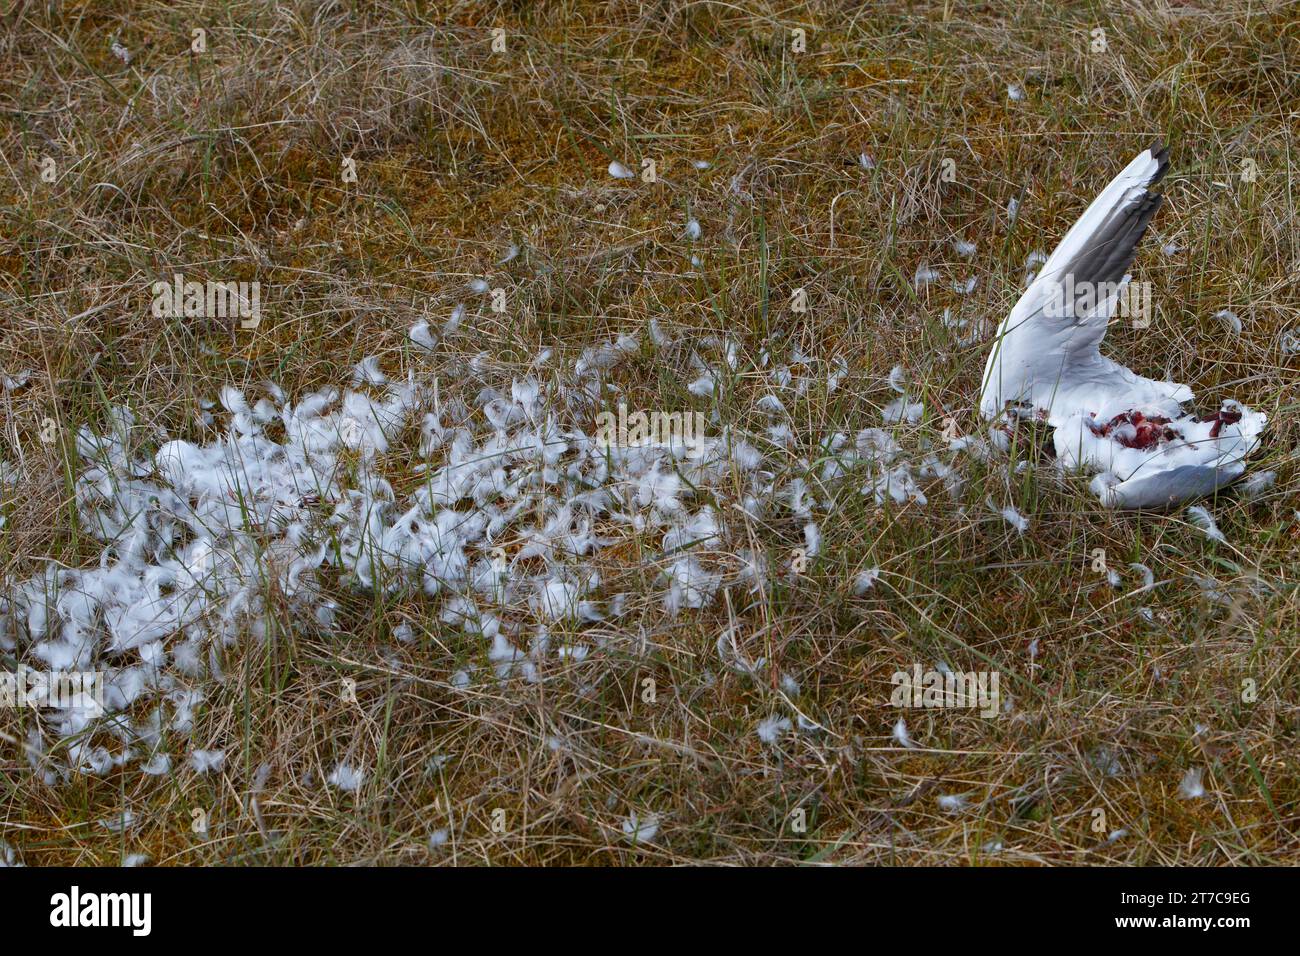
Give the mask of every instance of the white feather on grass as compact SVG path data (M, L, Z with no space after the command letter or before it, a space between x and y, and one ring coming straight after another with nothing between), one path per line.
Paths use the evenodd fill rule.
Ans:
M634 811L622 822L622 831L628 842L634 845L643 845L654 841L659 832L661 819L658 814L650 813L643 817Z
M805 551L806 557L810 559L815 557L820 554L822 537L818 526L814 521L810 521L805 524L803 531L805 542Z
M914 288L918 290L922 289L936 281L940 278L940 273L935 269L924 263L918 266L914 276Z
M959 813L968 808L969 802L969 798L964 794L944 794L937 797L936 802L939 807L943 812L951 814Z
M378 356L372 355L365 358L354 367L352 378L353 386L368 385L378 387L382 386L387 382L387 378L380 369Z
M431 332L428 321L422 320L409 328L408 337L413 344L427 352L435 351L437 340Z
M466 313L465 305L459 304L454 307L447 320L444 324L442 332L444 336L448 336L456 332L461 324Z
M223 769L226 761L226 754L224 750L214 750L194 749L190 755L190 766L197 774L205 774Z
M1013 506L1008 505L996 510L997 512L1009 525L1015 529L1018 534L1024 534L1029 530L1031 523L1029 519Z
M879 578L881 572L880 568L876 567L861 571L856 575L854 580L853 591L856 596L860 596L865 595L867 591L873 588Z
M1189 521L1203 532L1208 539L1221 543L1226 543L1226 539L1218 527L1213 515L1203 506L1196 505L1187 508L1186 513Z
M919 745L912 741L909 735L907 726L904 718L900 717L894 726L892 732L892 737L895 742L901 746L908 749L919 749Z
M1143 591L1153 589L1155 582L1155 577L1153 572L1147 565L1140 563L1130 563L1129 568L1141 574L1143 579L1143 584L1139 590Z
M354 793L360 790L365 780L365 774L363 770L346 763L338 763L327 778L328 785L347 793Z
M1182 798L1190 800L1203 797L1206 793L1203 783L1203 770L1199 768L1193 768L1188 770L1180 782L1179 793Z
M924 404L920 402L908 402L905 396L891 402L882 409L882 420L887 424L906 424L913 425L917 424L922 420L924 413Z
M594 534L594 526L621 528L659 546L662 609L670 615L712 604L734 567L725 560L736 533L707 502L725 488L755 517L767 510L796 513L813 554L825 546L811 513L834 495L833 484L866 474L868 496L923 503L917 468L887 429L864 428L853 442L839 432L812 442L782 423L765 452L727 432L707 439L700 459L683 458L670 448L598 448L591 432L591 399L605 399L608 371L639 348L636 336L584 348L576 361L551 357L547 374L491 384L496 367L479 356L469 363L470 399L449 401L433 380L388 381L374 356L358 364L357 390L323 389L293 402L279 389L255 400L234 386L220 390L229 425L208 444L168 440L152 455L126 443L135 421L124 410L106 435L84 429L77 441L83 460L77 486L86 525L103 540L104 558L86 568L66 570L62 604L40 576L21 582L0 607L0 633L22 633L24 651L83 668L110 654L113 712L165 702L171 732L191 733L206 678L219 679L204 650L208 643L261 618L267 596L247 582L272 581L276 594L292 598L305 629L339 627L340 606L333 585L370 591L405 588L431 602L431 616L482 641L495 676L537 680L542 656L577 660L582 645L551 646L545 626L557 616L573 626L618 616L619 594L602 601L594 554L627 539ZM771 487L771 455L797 457L804 442L837 467L801 468L819 477ZM76 749L59 773L104 774L116 764L107 748ZM796 350L789 358L793 389L816 380L829 363ZM172 760L153 743L129 751L147 773L172 773ZM495 572L494 545L504 540L541 566L525 571L508 558L504 574ZM421 462L410 471L408 457L385 454L404 432L418 430ZM731 669L754 677L767 662L744 660L732 642L718 647ZM339 789L363 785L362 772L340 764L325 782ZM51 721L50 736L65 738L88 729L84 718ZM479 671L461 670L449 682L461 691L480 681ZM719 340L727 367L741 369L739 348ZM326 548L309 530L328 519L332 544ZM131 676L159 672L170 691ZM754 560L753 586L763 590L767 571ZM414 638L414 630L397 626L393 639ZM13 614L40 627L10 627ZM816 722L800 718L800 729L816 730ZM901 367L890 382L902 389ZM533 638L527 650L512 639ZM148 511L147 526L133 517Z
M792 728L792 723L789 718L773 715L761 721L757 728L757 734L762 742L769 745L773 745Z
M7 392L15 391L24 387L28 384L33 374L31 370L23 370L11 376L0 372L0 389Z
M1259 498L1275 485L1277 476L1276 471L1260 471L1250 475L1240 483L1240 490L1243 497L1249 501Z
M1240 335L1243 330L1243 324L1239 315L1231 310L1227 309L1222 309L1215 313L1213 317L1235 334Z

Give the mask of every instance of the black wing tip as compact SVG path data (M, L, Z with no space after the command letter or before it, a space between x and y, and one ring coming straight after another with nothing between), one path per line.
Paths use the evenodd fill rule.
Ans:
M1149 181L1148 186L1155 185L1165 176L1169 167L1169 147L1163 144L1161 140L1157 139L1146 149L1158 163L1157 171Z

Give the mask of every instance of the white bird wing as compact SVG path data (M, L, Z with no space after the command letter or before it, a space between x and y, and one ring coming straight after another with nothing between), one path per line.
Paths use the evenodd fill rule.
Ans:
M1164 197L1148 191L1167 171L1167 150L1155 145L1137 156L1098 196L1060 242L1035 279L1000 326L983 377L980 407L985 418L997 417L1008 403L1029 403L1055 425L1076 412L1101 413L1117 400L1138 403L1177 414L1179 401L1189 401L1193 393L1184 385L1146 379L1100 354L1099 348L1139 242Z

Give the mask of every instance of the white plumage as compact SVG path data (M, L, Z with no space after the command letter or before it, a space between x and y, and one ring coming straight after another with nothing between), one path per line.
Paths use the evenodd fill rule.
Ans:
M1095 472L1091 487L1106 505L1124 508L1163 507L1212 492L1240 477L1267 421L1264 414L1227 400L1216 415L1203 419L1182 409L1194 396L1187 385L1145 378L1099 353L1099 347L1125 287L1136 248L1163 197L1149 191L1167 170L1167 151L1154 146L1140 154L1098 196L1069 231L1000 326L985 369L980 400L981 415L992 420L1007 414L1044 420L1054 428L1054 448L1062 468Z

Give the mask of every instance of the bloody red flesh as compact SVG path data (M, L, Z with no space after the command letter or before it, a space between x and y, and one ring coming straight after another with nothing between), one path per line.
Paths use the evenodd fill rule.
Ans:
M1242 419L1242 414L1240 410L1232 409L1221 409L1216 415L1209 419L1201 420L1214 422L1209 435L1214 438L1218 438L1223 425L1237 423Z
M1139 411L1132 410L1116 416L1103 426L1092 425L1092 430L1100 436L1109 437L1116 428L1122 425L1132 425L1136 434L1130 435L1125 432L1114 436L1116 441L1124 447L1142 449L1148 449L1162 441L1172 441L1179 435L1169 426L1171 419L1159 416L1147 416Z

